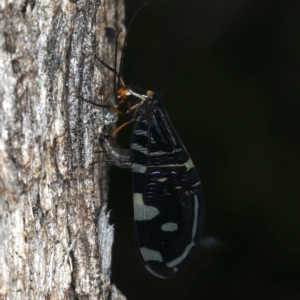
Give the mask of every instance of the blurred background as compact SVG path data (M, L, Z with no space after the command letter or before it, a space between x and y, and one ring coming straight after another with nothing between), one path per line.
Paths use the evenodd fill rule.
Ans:
M163 93L163 101L173 123L195 164L203 185L206 207L206 219L204 231L204 240L190 266L174 280L163 280L155 277L145 270L138 257L134 245L131 171L114 168L110 170L110 194L111 224L114 224L116 234L113 252L112 280L129 300L168 299L272 299L293 300L300 299L300 178L299 140L300 118L300 86L299 81L300 59L300 0L277 1L273 0L192 0L152 1L137 16L129 34L125 55L123 77L126 83ZM127 26L136 11L145 1L125 0ZM119 143L126 148L130 146L130 127L119 133Z

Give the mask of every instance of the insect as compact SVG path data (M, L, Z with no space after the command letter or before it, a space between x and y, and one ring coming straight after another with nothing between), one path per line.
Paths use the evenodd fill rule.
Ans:
M132 135L130 153L112 147L108 137L101 137L101 144L104 151L111 161L121 167L132 167L135 234L135 242L139 255L147 270L156 276L163 278L173 278L176 272L185 269L192 259L195 253L196 247L200 239L204 223L204 204L202 188L195 168L185 148L173 127L161 100L161 95L152 91L144 90L131 86L125 86L118 89L116 93L116 98L125 100L129 98L137 101L134 114L128 123L135 123ZM113 134L119 131L122 124Z
M174 278L176 272L184 270L193 258L202 233L204 222L204 201L202 187L195 167L170 120L159 93L131 86L125 85L119 73L96 57L105 66L115 73L115 82L117 77L119 78L118 89L115 88L115 103L104 107L118 113L117 107L121 104L127 102L134 103L127 112L133 112L131 119L119 127L110 135L101 136L100 143L107 158L114 164L120 167L132 169L134 218L135 242L141 260L148 271L158 277L165 278ZM131 123L135 124L132 134L130 150L112 146L110 137L115 135L125 126Z

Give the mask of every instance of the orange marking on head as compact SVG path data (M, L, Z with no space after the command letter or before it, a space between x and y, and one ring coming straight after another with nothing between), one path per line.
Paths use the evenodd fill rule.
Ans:
M126 87L120 87L116 92L116 96L115 103L118 105L122 104L126 99L127 97L130 93L130 88L125 86Z
M146 93L146 95L150 98L153 96L154 92L150 90L147 90Z

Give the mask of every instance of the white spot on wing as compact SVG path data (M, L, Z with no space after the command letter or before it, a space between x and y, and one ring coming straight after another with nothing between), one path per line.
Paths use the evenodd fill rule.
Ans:
M154 156L165 155L171 155L175 153L177 153L181 151L182 151L181 147L180 149L176 149L170 152L160 151L154 152L150 152L150 156Z
M169 179L167 178L160 178L156 181L163 182L164 182Z
M159 214L159 210L156 208L152 206L148 206L144 204L143 197L143 195L139 193L135 193L133 194L134 206L134 210L135 220L141 221L150 220L152 219Z
M193 168L194 168L194 165L192 161L191 160L190 158L184 165L186 166L187 170L188 171Z
M191 249L195 244L192 242L187 246L186 247L183 253L183 254L174 260L168 263L166 263L167 266L171 268L179 264L183 261L190 251Z
M147 136L147 132L144 130L139 129L139 130L134 131L134 135L138 135Z
M198 182L191 186L194 187L195 187L201 184L199 180Z
M140 152L146 155L148 154L147 148L144 147L138 144L134 143L131 145L131 147L132 149Z
M182 167L186 165L184 164L171 164L167 165L157 165L149 166L149 168L154 167L152 168L163 167Z
M192 231L192 240L190 244L186 246L186 247L183 253L179 257L168 263L166 263L167 266L172 268L173 267L179 264L183 261L190 251L191 249L195 244L193 241L193 239L195 236L197 228L198 214L198 199L197 195L194 195L194 217Z
M165 277L157 273L153 270L151 269L149 265L145 264L145 268L151 273L156 276L163 279L168 278L166 277Z
M175 223L174 223L168 222L170 223L166 223L161 226L161 230L164 231L169 232L173 232L177 230L178 229L178 225Z
M160 168L169 167L186 167L187 171L192 170L190 169L194 168L193 162L192 162L190 158L186 163L182 164L174 164L162 165L158 165L148 166L149 168L153 167L152 168L162 167Z
M160 252L156 251L143 247L139 249L145 261L150 261L148 260L155 261L163 262L163 259Z
M132 166L132 172L137 173L142 173L142 174L146 172L147 168L147 166L139 164L137 164L133 163Z

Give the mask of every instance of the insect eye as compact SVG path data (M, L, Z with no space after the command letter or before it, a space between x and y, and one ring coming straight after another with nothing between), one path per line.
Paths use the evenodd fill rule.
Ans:
M116 94L115 99L119 101L122 99L122 96L118 94Z

